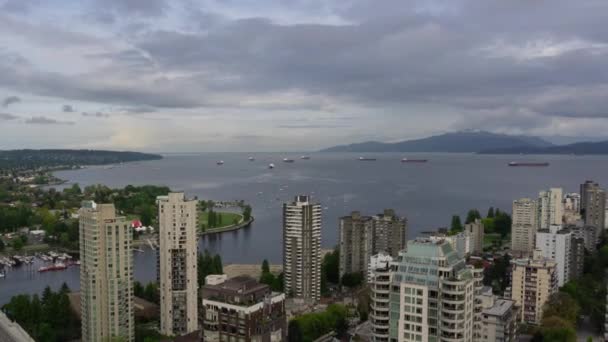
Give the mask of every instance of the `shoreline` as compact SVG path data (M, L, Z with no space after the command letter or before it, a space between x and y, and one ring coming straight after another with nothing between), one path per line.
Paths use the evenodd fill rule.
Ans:
M235 225L232 225L220 228L215 228L207 230L203 232L197 232L197 236L201 237L206 235L234 231L250 226L254 221L255 220L253 216L251 216L251 218L246 222L242 222Z

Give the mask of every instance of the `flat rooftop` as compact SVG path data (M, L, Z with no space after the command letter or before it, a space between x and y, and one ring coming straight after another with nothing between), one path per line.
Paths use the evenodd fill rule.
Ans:
M492 307L483 310L483 314L495 316L500 316L500 317L504 316L507 312L511 310L514 304L514 301L505 299L497 299Z

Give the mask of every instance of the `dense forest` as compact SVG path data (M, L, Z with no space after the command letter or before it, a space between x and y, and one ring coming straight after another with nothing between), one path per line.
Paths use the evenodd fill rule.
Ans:
M0 169L11 169L22 170L65 166L98 165L147 160L153 160L162 159L162 155L136 152L122 151L86 150L52 149L36 150L25 149L23 150L10 150L0 151Z

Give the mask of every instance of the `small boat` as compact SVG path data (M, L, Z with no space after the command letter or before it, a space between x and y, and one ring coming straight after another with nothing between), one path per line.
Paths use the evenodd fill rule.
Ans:
M276 166L272 163L271 163L268 165L269 169L274 169L275 167Z
M309 156L301 156L300 159L303 160L309 160L312 158Z
M255 159L255 158L251 156L249 157L248 158L249 161L254 161Z
M400 161L403 163L424 163L428 162L428 159L412 159L404 158Z
M220 166L224 164L224 162L225 161L221 160L215 163L219 166Z
M359 159L357 160L362 161L376 161L376 158L363 157L359 157Z
M508 163L508 166L515 167L521 167L519 166L528 167L546 167L550 165L548 162L517 162L513 161L513 162Z
M288 163L293 163L296 161L292 159L285 158L284 157L283 162Z
M67 269L67 265L66 265L63 263L55 263L54 265L48 266L39 267L38 272L42 272L53 271L63 270Z

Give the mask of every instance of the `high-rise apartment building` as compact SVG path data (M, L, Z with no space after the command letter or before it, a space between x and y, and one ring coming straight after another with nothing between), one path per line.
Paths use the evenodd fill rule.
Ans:
M400 251L406 246L407 226L407 219L396 215L393 209L385 209L383 213L372 217L373 225L373 233L374 237L373 248L373 254L378 253L382 251L386 252L394 258L398 256Z
M547 191L541 191L539 194L538 204L539 226L540 229L548 229L552 225L561 225L563 222L564 209L563 208L563 190L560 188L552 188Z
M538 209L537 202L538 201L526 198L513 201L512 216L511 243L511 248L514 254L522 256L531 255L534 249L535 237L536 232L538 229Z
M197 200L186 200L184 193L176 192L157 198L159 224L159 255L160 309L161 333L170 336L178 336L187 334L198 330L197 259Z
M84 342L108 341L114 338L120 338L125 341L134 341L133 282L132 235L129 222L123 217L116 216L114 204L97 204L92 201L85 201L79 211L80 255L81 259L80 274L81 306L82 338Z
M511 291L511 299L515 301L521 308L520 315L520 321L532 324L540 324L542 317L543 307L551 295L558 291L558 283L557 266L555 262L540 256L540 252L535 251L533 258L518 259L512 260Z
M450 244L444 240L419 239L408 241L406 250L400 253L399 260L394 263L395 271L392 276L390 291L385 297L389 304L390 317L389 326L389 336L391 341L473 341L473 323L474 319L476 283L472 267L466 265L464 258L459 258Z
M558 286L560 287L570 280L570 276L572 260L572 250L571 246L572 240L572 232L567 229L562 229L561 226L553 225L548 229L541 229L536 234L536 248L544 258L552 260L556 263L558 280Z
M483 252L484 238L484 225L480 219L476 219L475 221L464 225L464 233L470 237L470 252L473 254L479 254Z
M341 217L340 222L340 276L349 273L354 273L361 272L364 276L367 272L367 267L371 256L383 252L395 257L405 246L407 223L406 219L395 215L394 210L387 209L381 214L373 216L363 216L358 212L354 212L349 216Z
M569 193L564 195L564 210L567 211L580 212L581 208L581 195L578 193Z
M320 204L311 202L310 196L297 196L294 201L283 205L283 256L284 290L287 295L313 302L320 300L321 266L321 258L320 254L322 213Z
M354 273L361 272L364 276L367 272L367 268L371 255L373 255L373 231L372 218L368 216L362 216L360 212L354 211L351 215L340 218L339 228L340 248L340 262L339 269L340 277L348 273Z
M389 254L381 253L370 257L368 280L371 292L370 297L371 306L369 319L371 323L372 341L377 342L389 342L389 300L391 277L391 263L393 259Z
M606 202L606 195L604 190L596 183L591 181L587 181L581 185L581 212L585 225L598 227L596 232L598 239L603 231L605 224Z

